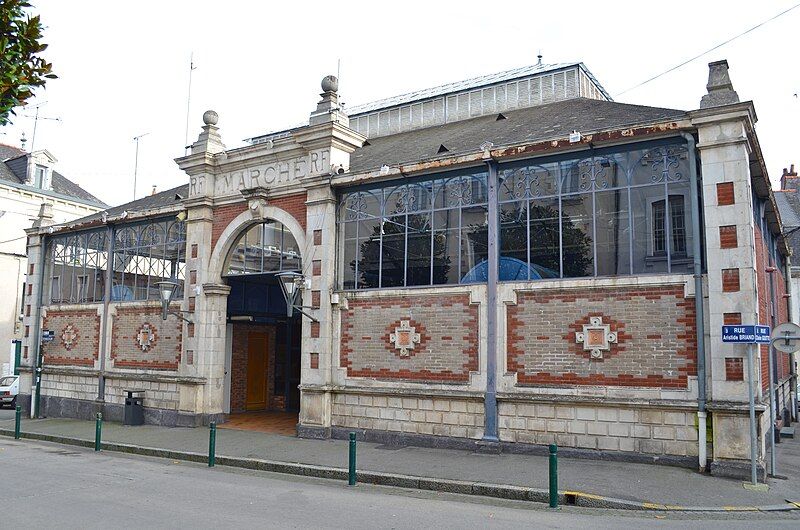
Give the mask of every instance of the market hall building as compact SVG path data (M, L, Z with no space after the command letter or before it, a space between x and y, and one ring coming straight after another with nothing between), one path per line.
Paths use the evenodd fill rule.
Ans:
M721 343L722 324L784 323L788 302L784 281L788 252L755 129L756 115L752 102L740 102L730 82L726 61L711 63L707 90L697 110L687 111L615 103L582 63L531 66L344 109L335 77L325 77L319 102L304 126L252 138L243 148L226 149L213 111L204 113L202 132L178 163L189 184L56 227L41 218L29 232L23 385L41 415L122 418L125 389L143 389L146 422L182 426L241 421L268 410L303 437L341 437L354 430L367 440L517 451L555 442L565 451L710 468L715 473L749 476L748 378L757 383L758 456L762 471L770 416L765 411L770 375L779 386L790 378L788 358L765 347L756 352L756 370L747 374L746 346ZM298 271L300 300L289 318L279 273ZM178 284L168 312L162 315L159 281ZM791 397L783 391L778 414ZM43 330L54 339L39 346Z

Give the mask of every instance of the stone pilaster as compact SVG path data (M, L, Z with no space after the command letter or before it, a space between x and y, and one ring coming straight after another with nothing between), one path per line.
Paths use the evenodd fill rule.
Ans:
M27 254L28 260L25 286L22 349L21 361L20 394L30 396L34 394L36 385L36 373L35 369L40 347L41 321L42 315L41 306L47 302L42 299L42 290L44 286L45 272L46 242L42 229L53 224L52 204L43 203L32 228L26 230L27 238ZM27 407L27 403L20 402L20 406Z
M322 80L322 99L310 117L309 126L293 133L294 140L307 151L329 152L329 165L324 173L307 177L302 181L307 191L307 216L306 251L303 257L303 273L311 282L311 288L304 292L303 306L313 306L318 299L318 307L310 311L319 321L313 324L309 319L303 316L300 425L297 432L302 436L329 436L333 398L330 392L334 371L338 366L338 359L334 358L333 321L338 315L332 295L336 289L336 202L335 193L330 184L330 177L348 171L350 154L364 143L367 138L348 128L349 121L338 105L338 82L335 77L329 76Z
M732 467L747 467L750 455L749 419L747 411L748 393L748 379L753 377L757 402L761 398L758 348L753 345L726 344L722 342L722 326L728 324L757 324L759 320L751 172L749 162L750 147L747 134L755 121L755 114L750 103L714 107L694 112L691 120L698 130L706 243L708 289L708 370L710 374L708 407L713 417L714 449L712 469L723 473ZM729 379L725 360L744 365L744 380ZM754 350L754 373L747 373L747 347ZM761 460L764 455L763 443L759 443L758 454Z

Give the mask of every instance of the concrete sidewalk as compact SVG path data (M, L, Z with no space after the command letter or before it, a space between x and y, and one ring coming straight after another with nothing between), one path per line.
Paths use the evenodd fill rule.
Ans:
M778 446L778 473L789 479L770 479L768 492L745 490L740 481L702 475L687 469L666 466L568 458L559 458L559 491L569 490L632 501L688 506L760 506L785 504L786 500L800 502L800 440L786 440ZM389 446L358 442L358 470L429 478L517 486L546 490L548 485L548 461L546 456L474 453L456 450ZM343 469L347 467L348 442L339 440L311 440L259 432L219 429L217 433L216 456L305 464ZM143 447L207 455L209 430L205 428L169 428L148 425L133 427L112 423L103 423L103 441ZM94 441L94 422L68 419L23 420L22 432ZM13 431L13 420L0 420L0 430Z

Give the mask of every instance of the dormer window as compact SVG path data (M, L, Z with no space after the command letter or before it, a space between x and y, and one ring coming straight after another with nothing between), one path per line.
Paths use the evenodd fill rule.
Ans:
M40 189L46 187L46 178L47 168L40 165L36 165L35 169L34 180L34 186Z

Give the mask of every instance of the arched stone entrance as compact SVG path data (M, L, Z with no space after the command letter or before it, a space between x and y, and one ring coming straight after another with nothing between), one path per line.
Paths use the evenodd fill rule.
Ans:
M260 429L260 422L268 422L280 432L293 435L300 407L300 371L302 322L298 314L288 319L284 299L274 273L289 270L303 271L306 262L305 233L297 219L284 210L258 202L231 220L218 236L209 254L208 265L202 287L208 322L200 332L199 342L204 334L209 347L205 352L212 365L209 369L219 376L214 379L209 378L207 402L222 414L228 426ZM268 414L267 411L288 411L292 414Z

